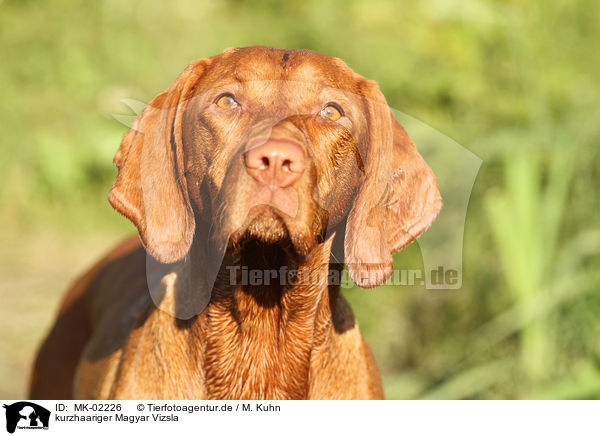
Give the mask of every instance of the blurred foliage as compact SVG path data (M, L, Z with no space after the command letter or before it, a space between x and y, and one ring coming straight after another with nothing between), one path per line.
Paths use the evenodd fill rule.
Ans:
M484 161L472 194L465 230L463 286L459 291L427 291L417 287L382 287L372 292L354 288L346 292L380 364L389 398L600 398L600 232L598 214L600 207L600 55L600 3L590 0L525 1L428 0L420 2L383 0L287 1L182 1L178 2L101 0L96 2L3 0L0 4L0 81L3 85L0 113L1 228L0 287L4 302L0 323L0 396L22 397L33 350L50 323L64 287L88 263L133 227L107 206L106 195L115 174L111 159L126 128L111 116L128 112L120 101L127 98L146 101L167 87L190 60L215 54L230 46L267 45L284 48L306 48L344 59L356 72L378 81L391 106L426 123L473 151ZM414 244L396 257L399 265L419 264L419 246Z

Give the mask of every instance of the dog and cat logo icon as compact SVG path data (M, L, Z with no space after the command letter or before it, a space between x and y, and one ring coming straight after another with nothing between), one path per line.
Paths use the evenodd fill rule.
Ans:
M16 429L48 429L51 412L45 408L34 403L25 401L21 401L8 405L2 405L6 410L6 430L10 433L14 433Z

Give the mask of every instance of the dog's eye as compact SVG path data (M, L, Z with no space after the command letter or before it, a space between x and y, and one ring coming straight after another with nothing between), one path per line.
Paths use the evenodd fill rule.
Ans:
M215 102L217 106L223 109L232 109L237 108L239 104L231 94L225 94L221 96Z
M323 108L320 112L320 114L322 117L327 119L331 121L336 121L340 119L343 115L341 109L335 105L333 104L329 104Z

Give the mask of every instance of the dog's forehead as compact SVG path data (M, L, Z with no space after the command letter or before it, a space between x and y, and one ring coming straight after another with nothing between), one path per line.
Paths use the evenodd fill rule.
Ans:
M280 49L261 47L239 48L229 49L213 58L212 72L220 76L222 82L228 81L242 83L278 81L280 86L287 84L293 88L299 88L303 84L307 87L325 87L343 90L349 92L357 92L359 88L358 81L360 77L355 73L340 59L330 57L308 50Z

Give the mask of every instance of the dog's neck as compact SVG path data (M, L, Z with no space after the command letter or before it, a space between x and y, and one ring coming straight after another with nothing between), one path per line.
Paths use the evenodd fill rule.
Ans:
M301 262L286 256L276 247L253 246L234 260L226 257L213 289L208 306L197 316L187 321L176 320L177 330L190 333L186 345L204 376L204 390L208 398L232 399L289 398L299 399L306 398L309 390L309 370L312 350L325 344L333 327L333 314L339 293L339 287L327 284L330 268L335 268L337 274L341 274L341 265L330 265L332 238L326 242L318 244Z
M354 327L355 321L347 304L340 294L339 284L329 284L330 273L340 275L343 265L330 263L332 246L337 241L332 237L317 246L300 262L276 252L249 252L235 261L226 257L206 306L197 303L196 296L205 294L198 286L202 268L195 268L192 261L183 262L163 276L152 297L159 310L150 308L143 329L129 344L134 359L139 359L138 365L130 365L138 372L146 372L164 381L158 391L147 392L140 377L130 377L131 383L118 385L123 392L113 392L115 397L135 392L167 398L245 399L303 399L311 395L311 368L322 367L335 346L336 336ZM273 279L269 285L244 283L242 270L279 270L282 265L299 273L294 285ZM231 280L231 270L237 271L241 282ZM143 336L156 339L148 342L139 341ZM201 264L202 256L190 256ZM167 356L164 345L169 344ZM183 313L191 316L176 316ZM153 355L160 359L149 359Z

